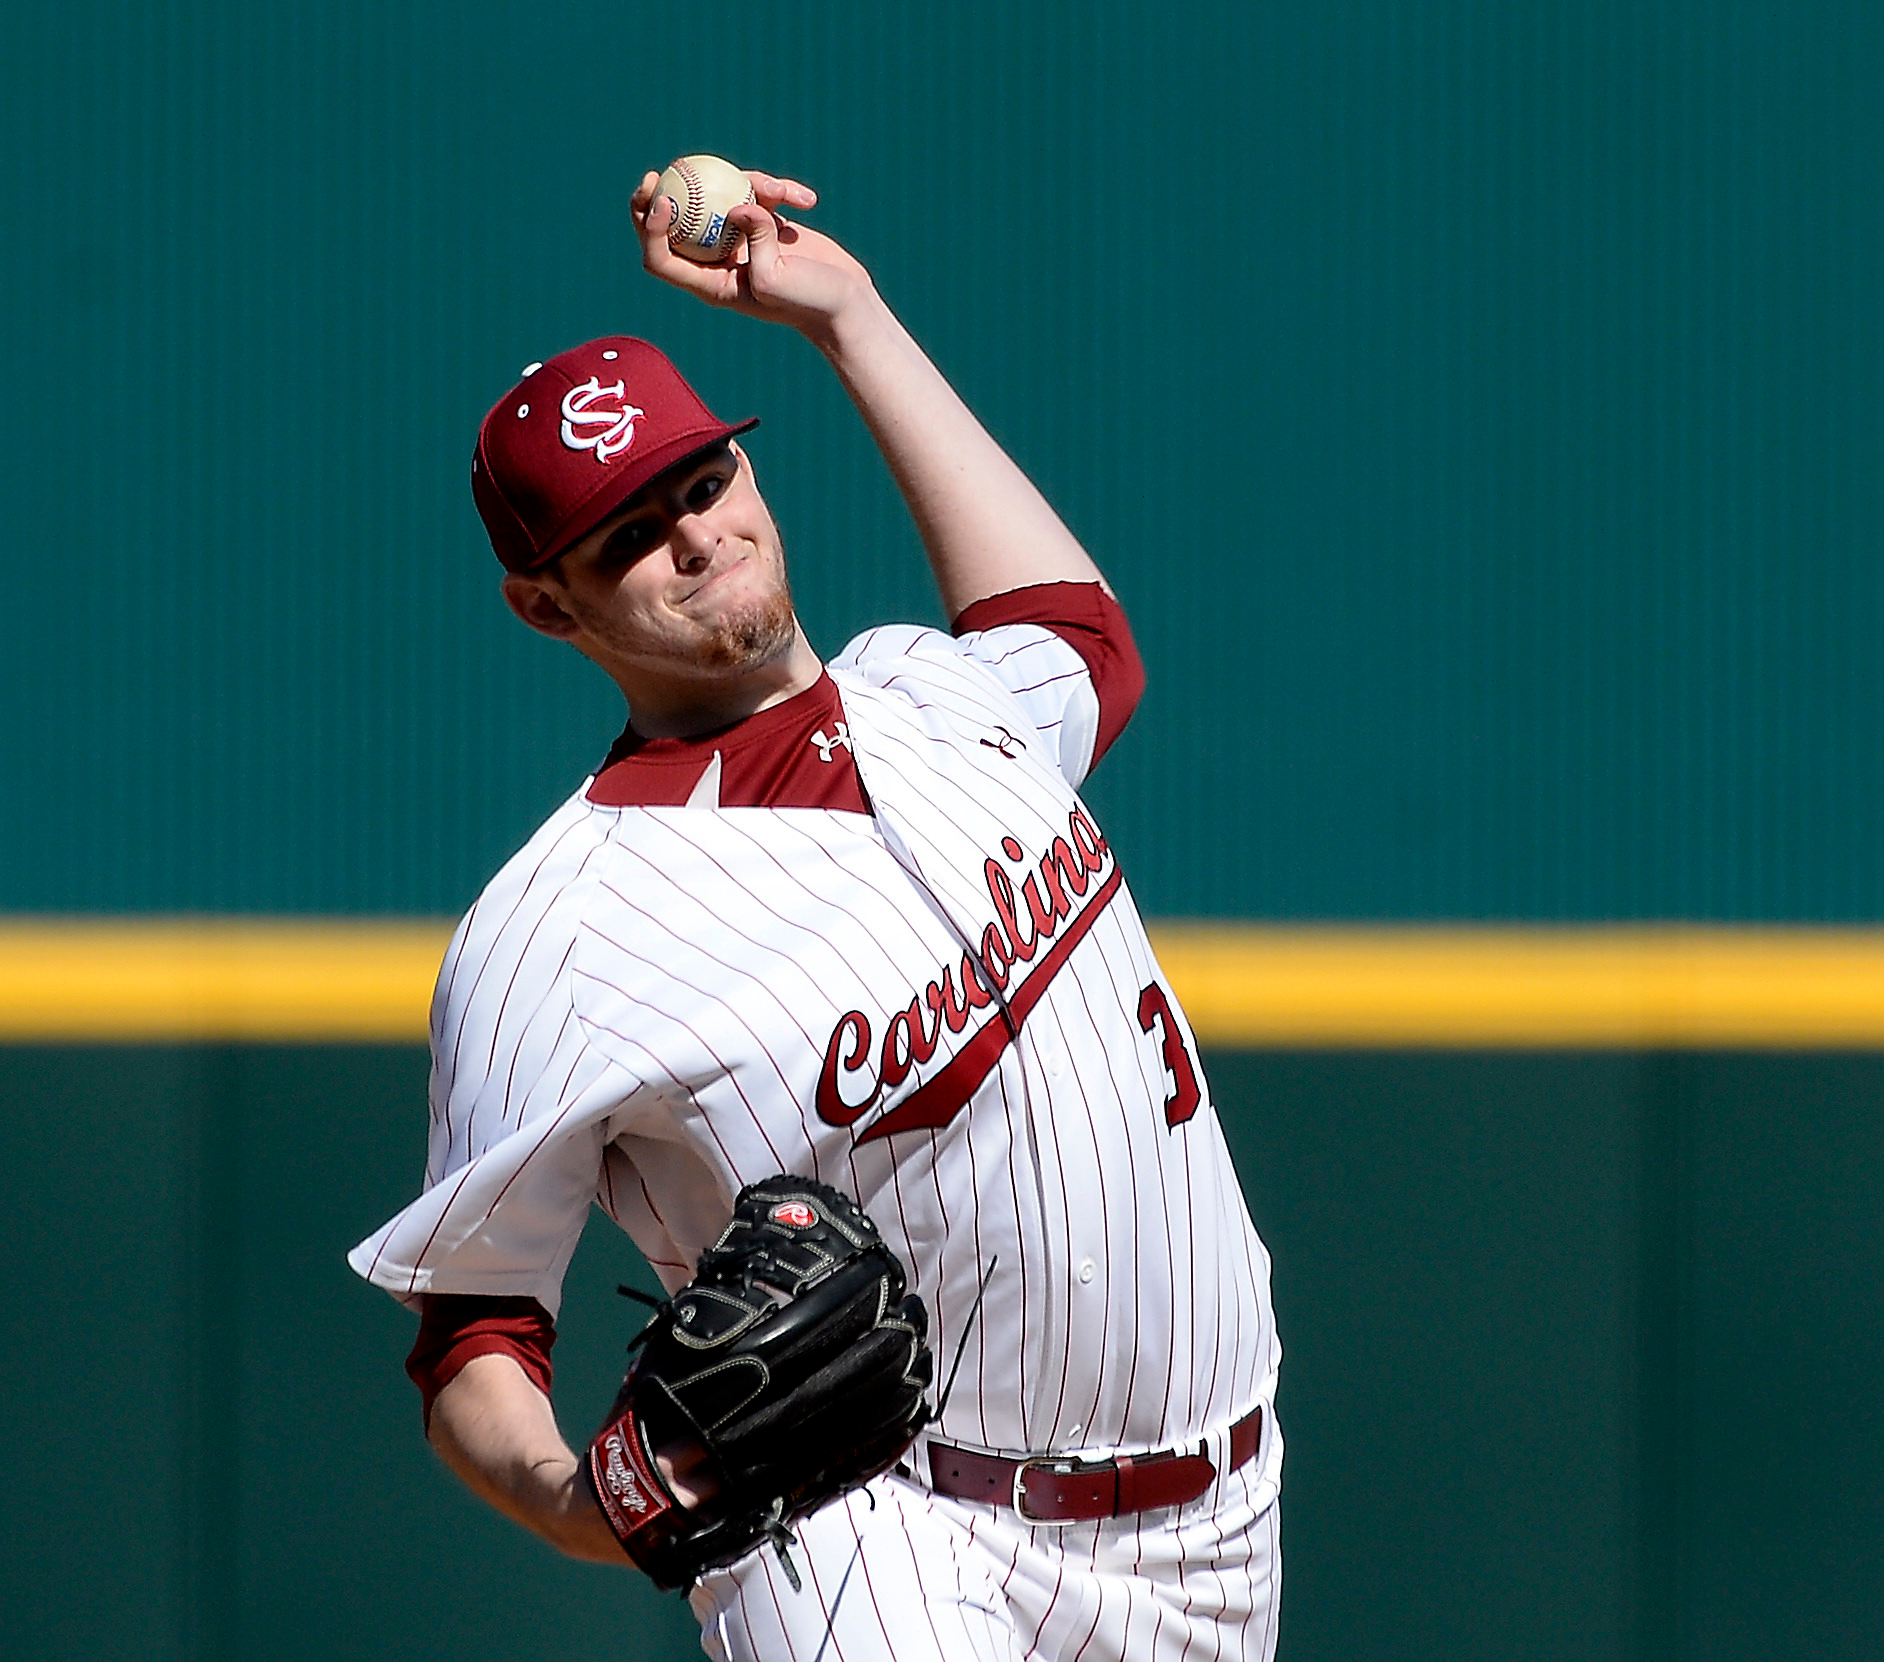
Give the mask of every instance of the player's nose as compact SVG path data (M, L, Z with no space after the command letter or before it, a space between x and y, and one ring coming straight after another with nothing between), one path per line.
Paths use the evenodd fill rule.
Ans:
M701 514L685 513L674 518L670 540L677 566L683 570L696 570L710 563L719 545L719 535Z

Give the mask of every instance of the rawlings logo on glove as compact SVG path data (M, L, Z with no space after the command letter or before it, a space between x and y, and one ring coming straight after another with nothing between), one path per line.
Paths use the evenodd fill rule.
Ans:
M740 1191L729 1226L699 1260L694 1279L663 1306L631 1348L640 1351L588 1455L588 1473L602 1511L630 1557L665 1590L684 1589L706 1568L730 1563L763 1542L772 1541L795 1587L799 1578L786 1551L791 1523L891 1467L932 1416L927 1394L933 1374L925 1307L907 1288L904 1269L862 1209L841 1192L809 1179L780 1175ZM684 1506L659 1473L660 1454L690 1469L709 1498Z
M620 1428L607 1434L603 1445L605 1457L602 1491L620 1506L638 1515L648 1513L652 1504L651 1491L658 1492L655 1478L651 1469L646 1477L639 1477L628 1465L625 1457L632 1444ZM634 1451L638 1460L645 1458L637 1446ZM611 1523L615 1514L611 1511Z

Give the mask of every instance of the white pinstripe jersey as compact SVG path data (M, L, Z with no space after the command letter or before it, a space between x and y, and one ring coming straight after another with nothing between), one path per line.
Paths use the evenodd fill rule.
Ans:
M1098 706L1081 657L1040 624L1011 624L960 637L899 625L862 635L832 666L871 815L816 809L611 807L573 796L493 880L454 936L433 1003L432 1131L425 1192L351 1255L357 1270L390 1291L535 1296L551 1310L592 1201L624 1227L672 1289L722 1227L739 1186L782 1170L811 1174L855 1193L903 1259L929 1308L937 1357L951 1357L986 1265L999 1258L940 1435L1003 1450L1153 1448L1198 1435L1271 1396L1278 1358L1264 1249L1250 1223L1182 1014L1154 958L1111 848L1075 792L1092 758Z

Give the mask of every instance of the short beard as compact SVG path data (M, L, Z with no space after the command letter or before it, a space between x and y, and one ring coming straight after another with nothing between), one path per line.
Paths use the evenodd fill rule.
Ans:
M712 629L700 649L700 665L715 672L749 672L764 667L788 651L797 635L797 623L788 584L781 572L777 588L746 611L725 620Z

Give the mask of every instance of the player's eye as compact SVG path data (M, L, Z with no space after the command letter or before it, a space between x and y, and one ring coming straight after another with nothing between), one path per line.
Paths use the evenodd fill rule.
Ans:
M613 563L624 563L639 557L655 545L657 528L653 519L637 519L626 522L610 535L602 551L603 561Z
M691 483L686 494L687 507L692 511L699 512L711 505L728 487L731 481L730 471L715 470L700 476Z

